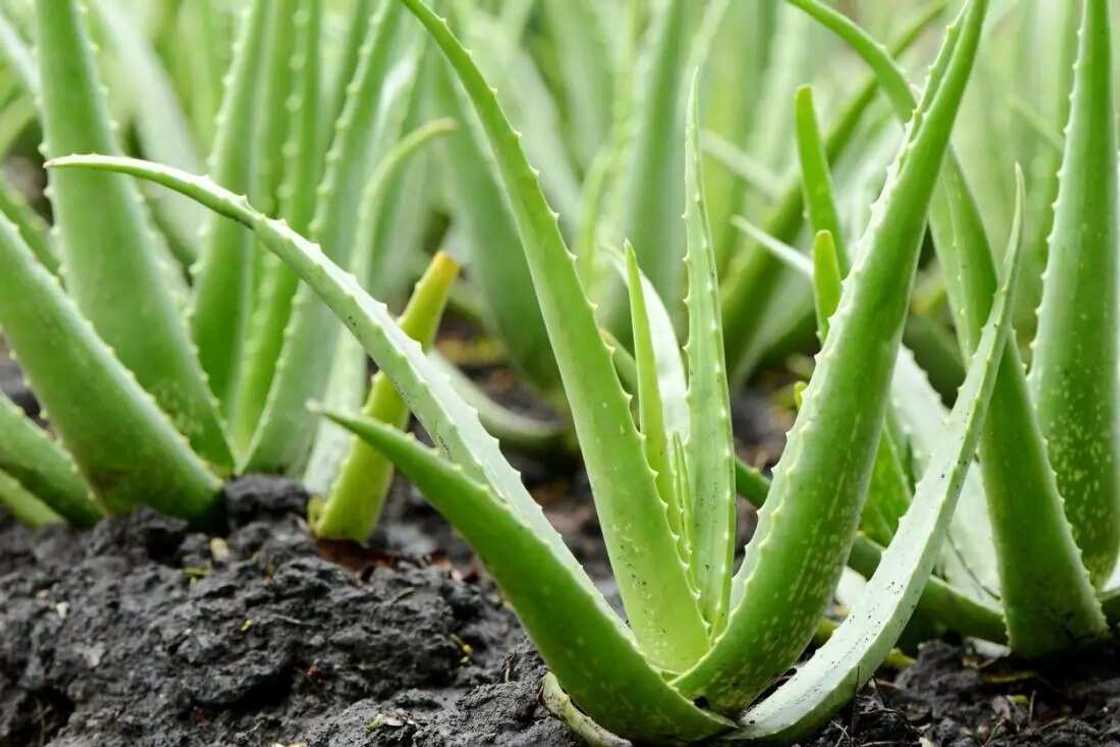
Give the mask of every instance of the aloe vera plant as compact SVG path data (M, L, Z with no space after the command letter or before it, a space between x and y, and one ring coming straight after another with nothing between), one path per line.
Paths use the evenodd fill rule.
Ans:
M735 468L729 422L729 393L723 360L715 258L703 190L696 84L683 150L689 339L683 355L673 335L649 322L668 308L640 273L633 251L627 257L640 412L635 420L566 241L524 151L486 79L446 24L419 0L400 0L433 37L459 79L489 143L516 224L571 410L628 621L613 612L531 498L475 414L432 360L326 251L209 179L136 159L94 155L55 159L52 167L129 173L170 187L251 229L262 244L282 259L350 327L436 443L431 450L386 423L335 412L329 413L396 464L473 544L507 595L564 691L576 706L601 726L627 738L655 742L691 741L741 730L752 738L796 735L820 721L872 671L917 602L969 466L1009 328L1008 294L1019 254L1017 244L1008 255L1007 281L992 305L991 321L978 341L968 381L880 571L864 617L854 615L842 626L824 669L848 672L839 683L808 673L809 695L779 693L742 713L808 645L853 543L883 430L888 394L927 214L954 121L975 57L988 3L973 1L949 31L870 227L862 240L796 424L763 508L758 531L738 572L732 572ZM769 707L790 718L771 721ZM677 366L658 365L676 355Z
M185 283L150 207L133 180L106 173L58 171L49 175L54 227L49 237L25 205L5 204L1 241L5 267L0 314L2 332L46 412L55 440L5 400L0 402L0 470L4 478L3 502L31 523L64 520L80 527L143 503L182 517L204 521L215 512L223 478L252 468L300 474L309 457L317 421L305 405L325 391L333 360L345 358L358 373L352 383L360 402L371 385L360 348L334 345L342 327L281 262L257 262L252 231L175 195L175 215L205 215L203 235L184 255L199 257ZM422 147L455 127L438 120L402 138L403 114L411 102L424 40L419 32L396 34L402 10L389 3L361 21L363 43L328 156L320 120L322 1L300 0L280 4L257 0L245 6L214 135L209 171L224 186L253 194L268 210L317 235L368 282L373 273L374 233L392 176ZM7 58L39 102L46 157L78 152L120 153L111 114L112 93L102 86L82 4L74 0L35 2L35 62L20 57L18 32L3 25ZM330 444L339 454L325 474L325 493L343 473L350 486L324 533L363 539L371 532L392 471L375 459L344 458L367 448L348 437ZM134 85L172 95L156 59L111 0L102 0L96 18L120 55L137 62ZM454 262L440 256L409 310L416 336L431 337L455 277ZM141 146L155 156L188 167L184 116L168 107L142 129ZM370 409L403 426L392 388L373 382ZM258 148L246 148L263 117L266 127Z
M1079 2L1080 26L1059 184L1048 243L1049 251L1029 376L1014 345L1006 349L979 452L985 493L994 539L994 558L973 558L975 572L999 577L990 590L999 594L1011 649L1027 656L1042 656L1093 643L1109 635L1107 620L1115 615L1115 596L1104 589L1117 558L1115 379L1115 330L1116 168L1110 15L1107 1ZM931 227L963 351L974 349L978 324L996 280L981 208L952 153L931 214ZM907 82L893 61L854 23L814 0L789 0L845 39L871 65L901 118L915 104Z

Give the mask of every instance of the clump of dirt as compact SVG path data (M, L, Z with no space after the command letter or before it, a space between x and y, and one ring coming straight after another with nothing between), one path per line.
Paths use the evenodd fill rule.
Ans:
M574 745L563 726L549 718L537 700L543 666L494 588L476 577L465 577L445 560L407 551L371 553L360 548L318 547L301 518L307 496L290 482L250 477L229 486L226 497L229 528L218 539L147 511L108 520L84 534L57 527L32 533L4 519L0 530L0 745L106 746L143 745L474 745L487 744Z
M928 745L940 747L1096 747L1120 745L1120 648L1111 645L1042 665L1008 658L994 659L980 656L968 648L936 640L923 646L916 663L892 680L879 680L869 685L845 711L808 745L820 747L870 747L874 745Z

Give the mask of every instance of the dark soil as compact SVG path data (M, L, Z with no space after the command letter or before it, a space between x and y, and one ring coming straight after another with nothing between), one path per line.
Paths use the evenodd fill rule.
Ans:
M0 746L298 745L331 747L377 745L577 745L538 703L542 664L493 587L478 573L469 550L417 499L401 487L371 551L351 544L316 545L302 519L306 496L289 482L248 477L227 489L228 527L220 540L146 511L110 520L83 534L55 527L33 533L0 519ZM961 747L1120 745L1120 649L1097 651L1044 670L986 658L939 641L925 646L915 665L898 676L879 679L807 746L938 745ZM552 515L578 550L594 553L594 523L559 505Z
M1120 744L1120 647L1109 647L1041 666L1008 659L989 659L958 646L938 641L924 645L916 664L894 678L874 682L810 744L815 746L932 745L947 747L1007 747L1023 745L1046 747L1114 747Z
M106 521L83 535L55 527L34 535L3 520L0 534L0 745L112 746L243 745L571 745L576 743L537 703L543 667L492 587L435 556L364 551L355 546L316 547L301 517L307 496L285 481L250 478L228 489L229 531L217 541L178 522L146 512ZM415 528L399 536L390 529L387 545L412 545Z

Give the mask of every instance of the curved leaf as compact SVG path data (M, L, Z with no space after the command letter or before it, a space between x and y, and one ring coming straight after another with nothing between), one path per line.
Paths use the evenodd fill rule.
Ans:
M1120 381L1116 374L1120 362L1117 336L1106 331L1115 330L1120 319L1120 228L1117 216L1117 142L1113 93L1111 21L1108 0L1086 0L1069 122L1065 132L1065 152L1059 177L1060 186L1055 211L1029 381L1048 455L1082 559L1098 587L1108 580L1120 554Z
M168 293L161 264L167 249L159 244L135 184L111 174L73 173L51 175L49 190L64 259L62 271L69 295L118 358L159 403L200 455L221 469L230 467L232 460L217 411L172 295ZM109 112L89 41L75 0L36 0L42 110L47 155L52 157L78 152L117 152Z
M33 390L51 416L49 420L84 477L108 509L120 512L144 502L175 517L198 518L212 507L221 486L149 396L85 320L54 278L33 256L11 223L0 219L0 296L0 324ZM45 460L37 469L55 469Z
M502 111L495 94L468 54L444 22L419 0L399 0L423 23L450 61L470 97L489 138L519 230L545 323L553 346L583 452L605 539L629 619L645 652L657 665L672 669L687 666L706 649L707 636L686 571L678 559L665 505L658 493L630 413L628 400L614 372L610 353L598 332L593 307L584 293L571 252L567 249L555 215L544 197L536 171L529 165L519 140Z
M970 75L987 6L986 0L976 0L967 6L960 26L951 28L929 79L924 106L911 123L908 141L893 167L846 288L797 419L775 473L771 491L735 582L742 590L725 629L705 658L675 683L689 697L705 697L720 712L731 712L746 705L802 653L829 601L853 542L887 410L890 380L899 347L929 207L961 99Z
M787 682L744 716L745 728L738 734L744 738L795 739L813 730L846 703L872 675L888 654L913 612L934 566L941 542L945 536L966 474L973 462L987 407L997 377L1002 347L1008 343L1013 305L1009 297L1017 282L1021 253L1022 180L1020 174L1018 208L1007 257L1003 284L993 304L990 318L979 343L968 376L944 429L944 437L917 489L912 505L903 518L896 535L858 603L830 639Z

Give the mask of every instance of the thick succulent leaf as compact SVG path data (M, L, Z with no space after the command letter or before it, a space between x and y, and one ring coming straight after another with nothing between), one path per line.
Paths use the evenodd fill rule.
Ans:
M626 244L626 277L630 300L630 314L635 351L634 356L636 366L639 421L647 461L656 474L657 487L662 500L667 504L670 526L675 535L682 560L687 562L692 551L684 541L687 536L682 519L682 501L688 498L677 493L677 478L673 465L671 450L672 435L666 426L665 412L659 385L657 352L643 285L644 281L633 246ZM672 354L679 362L680 356L674 340Z
M369 30L346 106L337 124L310 232L331 260L348 267L356 243L363 191L378 162L398 139L413 91L423 38L401 25L401 10L397 3L389 2L370 20ZM278 471L303 459L315 431L305 403L322 395L341 326L306 284L297 290L285 334L284 344L256 433L253 438L246 467L253 470Z
M845 276L852 264L843 239L843 232L836 203L832 178L828 157L818 125L811 86L804 86L798 90L795 98L796 128L802 187L810 225L815 234L828 230L832 238L839 266Z
M321 0L304 0L295 19L298 38L297 51L292 63L292 73L297 79L285 151L289 154L284 169L284 181L278 193L281 213L295 231L305 234L314 215L321 168L320 116L318 104L320 100L320 41L323 9ZM230 427L231 439L243 447L249 444L265 404L284 341L284 335L298 283L298 277L282 262L261 263L263 276L257 282L257 296L244 349L241 372L238 378Z
M533 163L549 163L548 172L541 175L542 187L563 216L577 216L581 191L579 178L562 134L565 130L554 91L547 83L535 59L501 28L488 13L452 13L462 21L456 27L462 29L462 41L470 46L475 60L487 79L498 89L505 111L511 122L523 136L523 147Z
M1106 630L1087 569L1082 563L1046 451L1016 345L1006 347L979 451L1012 647L1025 655L1041 655L1097 638ZM955 157L950 153L929 218L963 350L972 351L996 286L996 271L980 212ZM873 68L900 119L916 104L905 77L890 57L853 22L815 0L788 0L843 38Z
M816 233L812 249L812 277L819 339L823 340L827 337L830 317L838 308L842 291L842 281L844 274L839 256L837 243L831 230L824 229Z
M232 461L217 411L172 294L168 293L161 261L166 250L157 239L135 184L113 174L73 173L51 175L49 191L64 257L63 272L67 288L80 310L119 359L154 397L201 456L219 468L228 468ZM46 153L53 157L78 152L116 152L108 108L76 0L37 0L38 45Z
M57 250L51 239L50 229L42 218L16 189L6 181L0 181L0 213L17 225L22 237L42 264L53 273L57 275L60 269L60 261Z
M803 309L793 308L794 314L781 314L779 310L789 306L787 277L779 263L767 251L743 251L731 260L725 276L728 280L723 295L723 318L725 343L732 383L737 386L745 380L771 345L802 318L811 314L808 296ZM825 137L825 148L830 162L834 162L852 147L859 124L874 101L878 88L873 77L853 93L852 97L840 109L840 113ZM803 223L804 203L800 175L794 175L763 223L768 233L786 242L794 241ZM923 33L943 12L946 2L937 1L920 10L891 45L892 53L902 54L921 38Z
M207 179L137 159L93 156L75 156L50 162L51 168L93 168L117 171L153 181L185 194L214 210L253 228L265 247L277 255L314 289L355 335L382 371L386 372L413 413L444 452L475 480L485 483L543 537L560 542L541 509L521 483L519 475L502 456L497 441L483 429L475 412L459 395L439 367L423 354L419 344L399 329L384 304L373 299L362 290L356 279L325 257L319 246L298 235L282 221L271 220L251 208L245 200Z
M424 250L430 242L434 216L447 214L442 175L435 167L438 154L435 149L426 149L410 158L392 178L379 205L366 203L359 218L359 238L363 242L354 249L359 253L369 246L371 272L367 281L371 295L386 301L392 308L403 308L416 278L431 257ZM438 121L440 128L458 121L440 117L435 96L436 74L444 62L433 45L426 45L417 74L416 88L402 127L402 132L412 132ZM365 226L372 226L372 236L365 236Z
M441 103L448 114L464 126L442 146L443 170L448 180L451 206L456 223L462 226L466 253L473 280L480 287L487 312L486 321L508 348L512 364L537 388L547 393L555 389L559 382L559 374L544 322L532 285L528 267L514 220L488 159L484 133L466 98L444 62L440 59L436 73L436 87Z
M315 523L325 522L318 533L341 536L347 530L357 541L364 541L372 531L393 471L388 464L365 465L367 459L351 458L358 445L354 437L332 422L325 421L319 425L304 481L320 496L339 495L335 480L341 479L352 485L345 493L361 503L360 496L373 495L366 509L369 519L362 521L346 520L347 512L338 508L347 501L328 501L324 508L325 519L316 519ZM377 233L375 219L385 202L385 195L401 168L429 141L455 130L455 121L437 120L419 128L397 143L377 168L367 187L357 247L352 267L356 278L370 277L375 252L370 244ZM366 392L365 353L352 335L342 335L336 348L335 361L326 393L327 408L359 410ZM379 375L372 386L377 396L371 395L371 407L385 414L385 422L392 422L391 414L399 412L399 419L407 418L408 411L389 382ZM413 329L408 329L402 322L402 326L413 338L424 339ZM347 461L353 465L344 476L339 475ZM431 266L447 269L447 259ZM284 273L296 274L277 260ZM354 481L371 484L360 488Z
M32 528L37 528L51 524L61 523L63 519L24 487L19 481L0 470L0 507L9 513L18 521Z
M689 338L685 349L688 363L688 402L690 421L686 450L692 482L688 498L691 504L691 568L694 582L701 595L702 608L714 636L721 631L727 615L735 538L734 445L732 432L730 400L720 317L719 288L714 245L711 236L703 190L699 128L698 71L691 87L685 142L685 183L686 265L688 273Z
M56 278L41 266L21 239L13 224L0 220L0 291L0 325L33 389L50 416L51 425L87 481L110 511L124 511L145 502L168 514L190 518L205 514L213 504L221 485L127 369L117 359L63 291ZM37 469L53 469L46 460Z
M335 122L342 116L349 93L348 89L360 65L369 27L368 23L372 16L379 11L374 9L374 0L356 0L352 3L347 23L348 32L342 46L342 52L332 81L327 92L329 101L322 121L325 126Z
M90 526L103 516L103 511L94 501L88 488L81 478L72 460L47 434L27 417L20 408L5 397L0 396L0 470L21 483L26 489L72 525L82 527Z
M902 346L891 383L893 413L897 421L884 435L872 480L873 485L864 514L864 529L875 522L882 533L873 532L883 541L887 541L909 501L910 485L903 457L907 449L918 467L924 469L941 435L941 428L947 414L936 391L910 351ZM991 525L987 520L983 489L978 472L973 470L966 477L961 499L963 509L954 514L952 533L945 556L945 569L951 579L980 599L991 600L990 590L997 589L999 582L992 543ZM829 271L818 272L816 255L811 262L803 254L740 217L735 217L732 223L759 245L800 274L813 281L816 295L830 298L838 295L835 284L829 290L823 280ZM742 485L743 465L738 465L737 480ZM747 485L759 490L759 483L747 481ZM885 507L875 496L884 496Z
M38 68L33 53L23 39L17 29L8 18L6 13L0 13L0 56L3 60L5 66L12 71L16 79L26 92L38 95L40 89Z
M594 8L595 0L542 0L541 6L550 36L555 46L571 147L582 165L589 165L608 136L613 116L614 76L612 43L598 19Z
M614 372L610 352L599 334L592 305L583 292L573 256L566 246L557 221L542 192L536 172L530 165L492 90L469 55L442 20L419 0L401 0L430 32L459 76L487 133L515 217L542 312L557 359L583 453L605 539L627 613L645 652L655 664L674 670L688 665L707 647L707 636L684 565L679 561L664 502L660 498L630 412L629 403Z
M380 517L393 475L392 463L374 448L354 436L347 455L314 528L319 536L336 539L368 540ZM459 267L448 255L440 253L433 258L428 270L418 283L407 306L398 322L402 330L425 347L430 347L437 331L452 286L458 275ZM407 424L409 416L408 407L385 374L380 372L374 378L362 412L363 417L372 419L403 429Z
M191 320L192 331L203 367L227 417L235 417L233 403L253 301L253 234L239 223L211 213L204 228L200 261L194 269L195 281ZM258 106L259 75L264 53L269 3L265 0L255 0L246 9L234 51L234 58L218 119L214 146L209 158L208 171L218 183L233 191L247 193L252 183L254 170L253 148L247 146L256 131L255 116ZM235 438L235 447L240 453L245 445Z
M516 452L553 456L559 451L571 450L573 446L569 437L571 432L570 425L560 420L541 420L510 409L491 398L479 385L437 352L431 352L429 358L448 378L456 390L469 405L477 411L480 420L486 431L497 438L503 446Z
M1008 342L1013 304L1008 297L1016 282L1021 258L1020 218L1017 214L1007 257L1003 284L993 304L991 316L977 348L970 371L945 428L943 440L919 484L911 507L903 518L897 534L859 600L831 638L775 692L746 714L741 737L792 740L811 732L849 700L877 670L911 617L936 561L967 471L971 467L1002 355L1001 348Z
M937 620L951 621L950 628L962 635L999 643L1006 643L1006 629L1001 610L988 600L983 601L938 577L930 577L917 603L917 612ZM857 534L847 565L865 578L871 578L879 567L885 552L882 546L862 534ZM765 502L770 486L769 480L756 470L738 461L736 467L737 492L757 509L761 509ZM938 420L938 428L944 428L944 420Z
M264 49L256 79L259 90L256 110L247 120L255 125L256 136L253 140L254 163L252 188L249 196L263 213L274 216L280 212L280 200L279 189L284 179L284 149L292 119L288 109L289 100L295 91L298 79L292 64L299 38L298 21L300 0L272 0L269 5L267 22L262 30L264 38ZM257 258L270 255L262 253L253 255Z
M640 286L650 332L650 341L653 348L658 392L662 404L663 424L670 439L675 435L686 441L689 427L689 413L687 399L687 378L680 345L668 310L663 303L652 283L639 268ZM635 289L630 285L628 263L624 256L612 254L610 258L619 276L628 286L631 293ZM620 354L628 355L628 351L612 340L612 347L620 348ZM638 392L637 377L633 380L634 392Z
M417 203L423 211L428 206L414 194L405 195L400 192L401 188L417 182L404 182L401 178L410 176L409 169L422 164L426 148L432 141L454 135L460 127L454 119L440 118L418 124L397 142L381 160L365 188L354 250L356 257L363 257L369 268L366 277L371 294L388 302L408 294L408 287L414 275L402 281L394 279L403 274L403 268L399 269L393 265L415 266L422 261L426 265L430 258L422 250L423 236L409 233L401 223L402 218L412 217L420 222L419 230L424 228L424 213L403 213L405 201ZM402 251L389 245L400 238L411 238L413 245L407 247L411 256L403 257L390 254ZM427 105L425 90L417 90L413 98L411 115ZM425 56L423 72L428 72L438 61L433 49ZM431 81L433 76L429 74L423 82Z
M250 120L255 130L250 146L245 149L253 166L247 194L253 203L266 215L276 216L281 214L281 188L287 176L285 152L290 128L298 122L298 113L289 109L289 103L299 84L298 72L292 65L300 39L299 21L301 0L274 0L269 3L268 16L263 29L263 45L259 68L256 72L257 104ZM273 280L276 268L283 264L268 252L253 252L252 299L246 334L253 334L261 325L259 317L277 298L274 287L266 287L265 282ZM234 403L231 432L237 433L238 445L243 452L253 432L246 422L253 424L260 411L240 415L236 398L241 394L241 380L249 373L243 360L249 353L243 342L237 378L234 382Z
M958 108L974 62L987 2L979 0L968 5L961 24L951 29L927 84L926 109L915 117L907 143L892 170L842 298L797 419L789 437L757 529L736 580L743 590L724 630L704 659L675 683L689 697L705 697L721 712L733 712L750 702L803 651L828 603L853 542L887 410L890 381L906 316L928 210Z
M411 437L381 422L331 414L336 421L344 424L390 458L476 550L501 587L552 672L577 705L603 727L632 739L655 743L699 740L727 729L730 723L703 711L679 695L644 658L633 637L573 559L559 555L555 545L547 542L485 487Z
M658 4L648 34L649 42L641 57L634 85L635 102L632 111L633 140L628 155L623 193L622 231L635 245L641 267L668 306L675 321L681 316L677 299L683 298L682 251L685 244L684 226L678 219L680 207L684 202L684 162L681 149L666 145L684 142L684 116L690 31L688 0L668 0Z
M141 32L119 0L97 0L92 6L110 44L119 59L122 80L133 103L133 114L140 143L146 157L189 171L197 171L202 165L188 118L176 94L173 83L151 43ZM204 221L204 213L195 203L176 196L165 195L150 202L160 223L168 230L177 256L189 261L194 259L198 227Z
M1117 215L1117 143L1113 94L1111 21L1108 0L1085 0L1070 119L1065 132L1065 148L1053 226L1029 381L1047 451L1082 560L1098 587L1108 580L1120 553L1120 380L1117 376L1119 339L1108 331L1117 329L1120 237Z
M318 424L302 481L311 496L308 506L308 522L313 527L318 524L325 498L330 492L351 449L354 436L348 431L327 418ZM361 344L352 334L342 334L336 346L335 357L321 406L336 411L355 412L359 411L368 392L370 380L367 356Z

